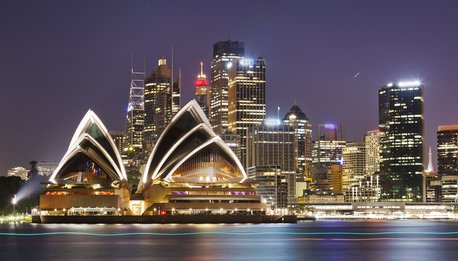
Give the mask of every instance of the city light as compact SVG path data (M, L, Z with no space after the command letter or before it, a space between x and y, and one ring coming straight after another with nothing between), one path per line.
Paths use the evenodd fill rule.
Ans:
M245 66L250 66L254 65L254 60L252 59L244 58L246 59L241 59L239 62L240 65Z
M12 199L13 208L13 212L16 212L15 207L15 206L17 203L17 198L16 194L15 194Z
M398 82L398 86L401 87L417 87L421 85L422 83L421 81L417 80L413 81L402 81ZM390 87L389 85L388 87Z
M228 62L226 66L227 69L230 69L233 65L233 63L232 62Z
M281 124L281 123L280 119L276 119L270 118L271 119L267 119L264 121L265 125L270 126L277 126Z

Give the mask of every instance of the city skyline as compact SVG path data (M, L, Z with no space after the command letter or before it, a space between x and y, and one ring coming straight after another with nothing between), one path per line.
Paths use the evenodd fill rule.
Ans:
M0 175L5 175L7 168L26 165L31 160L58 162L76 121L87 109L92 109L104 118L109 130L124 129L130 78L130 59L133 52L136 71L143 68L143 55L147 57L146 75L152 71L158 58L163 54L169 60L174 45L174 63L175 73L180 66L183 71L183 105L193 97L194 82L200 60L206 64L205 74L210 75L209 67L214 43L228 38L244 42L247 57L264 56L267 62L267 75L266 94L268 118L276 117L277 105L281 108L280 119L295 102L311 120L314 132L318 123L344 123L347 140L361 140L366 131L378 128L377 90L391 81L419 79L424 81L426 146L434 146L437 126L457 123L451 112L458 110L458 105L453 103L454 85L458 80L452 69L458 65L457 28L453 27L458 21L453 15L458 6L453 2L448 6L430 6L424 3L410 2L396 3L359 4L352 7L336 2L333 6L295 2L288 8L276 3L270 3L260 8L255 1L245 4L247 8L241 11L243 15L225 30L216 31L209 25L207 37L185 34L185 28L175 28L185 35L177 36L174 30L161 29L159 33L145 31L157 20L144 18L148 23L142 26L129 21L135 10L158 12L152 2L143 1L126 11L122 10L123 4L113 3L113 11L103 13L107 19L98 20L98 12L104 6L100 3L93 4L89 10L83 9L90 4L57 4L56 8L69 16L63 15L37 3L21 4L6 4L0 19L5 42L0 43L0 84L2 92L0 103L4 121L1 138ZM267 20L268 26L255 22L256 33L240 25L251 21L250 12L281 16L282 8L297 16L283 21ZM168 16L174 19L196 18L189 3L181 3L177 12ZM306 26L304 34L284 29L296 24L306 24L310 19L318 22L316 26ZM196 29L206 25L201 17L186 25ZM135 35L130 29L135 30L143 41L126 44L128 38ZM215 6L210 2L202 1L199 7L209 11ZM368 25L360 24L359 18L373 15ZM299 18L299 10L308 11L309 18ZM160 3L159 6L172 10L173 4ZM324 15L320 18L312 13L319 9ZM433 16L431 8L441 12L441 16ZM408 46L415 39L423 44ZM123 38L122 44L113 41L118 37ZM116 21L117 15L125 15L121 21ZM95 27L80 30L94 22ZM228 14L236 8L221 11ZM158 40L155 34L166 34ZM380 29L371 33L371 26ZM393 22L388 19L390 15L396 17ZM341 24L336 23L340 19L347 19ZM23 37L31 37L33 44ZM423 16L424 20L410 18ZM397 39L396 44L387 39ZM426 37L427 33L437 37ZM10 10L14 17L4 10Z

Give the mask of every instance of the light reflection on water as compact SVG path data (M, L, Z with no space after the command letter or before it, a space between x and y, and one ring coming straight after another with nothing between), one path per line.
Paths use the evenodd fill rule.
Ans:
M60 260L64 259L77 260L85 259L158 260L175 260L179 259L198 260L343 260L453 260L458 252L458 234L413 234L417 232L458 232L458 222L411 221L353 222L339 221L340 222L318 221L316 222L301 222L297 224L134 224L94 224L0 224L0 232L23 233L75 232L109 234L122 233L143 233L147 232L160 233L169 236L147 235L140 235L105 237L82 235L53 235L32 237L0 236L0 252L2 260L25 259L51 259ZM405 234L382 234L348 235L340 232L378 233L383 232L393 232ZM174 236L169 234L188 233L207 233L209 232L218 234L191 234L180 236ZM272 234L245 234L248 233L265 233L266 231ZM230 233L243 233L241 235Z

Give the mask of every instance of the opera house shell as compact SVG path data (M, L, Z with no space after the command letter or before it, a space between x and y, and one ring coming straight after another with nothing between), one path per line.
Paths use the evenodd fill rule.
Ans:
M221 138L214 133L207 118L197 102L193 100L187 104L177 113L158 139L148 160L137 191L142 194L144 199L142 213L146 215L169 214L227 214L241 212L265 212L265 204L260 203L260 196L256 195L255 189L252 182L247 179L247 175L243 167L233 151L229 148Z
M129 191L127 187L127 179L126 172L122 163L121 156L107 130L95 113L89 109L74 134L67 151L45 186L45 193L40 198L40 209L42 215L117 215L129 212Z
M256 192L253 181L250 180L237 157L221 138L214 133L206 116L196 101L191 101L177 113L159 137L148 159L136 194L131 194L128 187L126 172L123 165L121 156L107 130L95 113L89 110L82 120L74 134L67 151L48 182L44 184L45 192L40 197L40 215L45 217L60 216L125 216L204 215L216 214L241 215L255 215L265 213L266 209Z

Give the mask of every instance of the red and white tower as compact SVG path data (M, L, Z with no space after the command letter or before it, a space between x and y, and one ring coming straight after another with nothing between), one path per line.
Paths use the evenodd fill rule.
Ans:
M203 62L200 62L200 66L201 68L200 73L197 77L197 79L195 82L195 92L196 100L207 116L208 118L209 114L210 94L210 90L206 76L203 72Z

